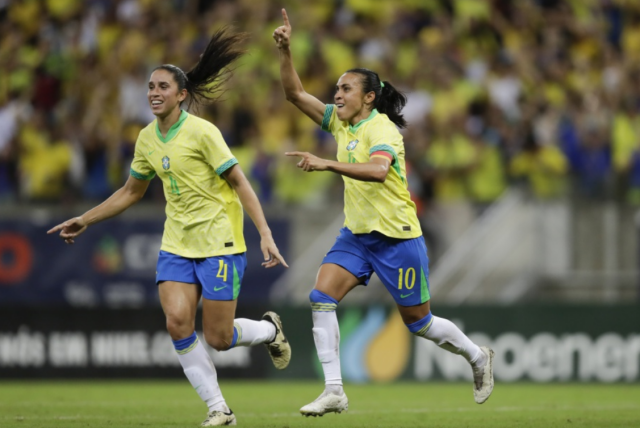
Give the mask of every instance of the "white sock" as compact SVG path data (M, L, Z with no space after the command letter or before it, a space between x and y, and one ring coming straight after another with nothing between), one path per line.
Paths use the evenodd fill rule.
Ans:
M344 392L343 385L328 384L326 385L325 386L325 393L330 394L338 395L340 396L344 394Z
M234 326L237 332L238 336L235 346L252 346L263 343L270 342L275 338L276 333L276 329L273 323L265 320L258 321L242 318L234 319Z
M340 335L338 322L335 310L328 312L312 311L313 325L313 332L317 353L323 369L326 385L337 385L342 386L342 382L339 352Z
M475 343L470 340L455 324L448 320L440 317L433 316L430 328L421 336L436 343L440 347L448 351L462 356L474 366L480 366L484 364L486 356Z
M189 381L203 401L207 404L210 412L214 410L229 411L225 401L221 393L217 380L217 374L214 366L202 343L198 340L187 353L182 354L178 353L178 358Z

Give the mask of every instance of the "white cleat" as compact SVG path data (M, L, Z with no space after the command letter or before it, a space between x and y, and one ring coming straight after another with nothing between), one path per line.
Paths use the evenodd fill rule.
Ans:
M262 319L271 322L276 327L276 334L274 339L271 343L266 343L267 348L275 367L280 370L285 369L289 364L291 357L291 347L282 330L282 323L279 316L274 312L269 311L263 315Z
M473 367L474 385L474 398L477 404L483 404L490 396L494 388L493 365L494 351L487 347L484 346L479 348L487 357L485 364L481 367Z
M338 395L325 391L315 400L311 403L304 406L300 409L300 413L305 416L322 416L327 413L341 413L348 410L348 399L346 394Z
M201 426L205 427L212 426L235 426L237 423L236 418L234 414L230 409L229 412L218 411L216 410L209 413L207 419L202 422Z

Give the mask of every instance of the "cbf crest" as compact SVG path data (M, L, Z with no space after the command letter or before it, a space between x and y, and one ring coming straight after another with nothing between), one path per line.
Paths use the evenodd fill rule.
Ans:
M162 165L164 170L168 170L170 167L170 160L168 156L164 156L162 159Z
M346 150L350 151L354 150L357 145L359 142L360 141L356 139L349 142L346 148Z

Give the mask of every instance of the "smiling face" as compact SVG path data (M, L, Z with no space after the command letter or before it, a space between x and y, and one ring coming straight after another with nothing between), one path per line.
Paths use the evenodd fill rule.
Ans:
M153 114L160 118L167 117L174 109L179 108L180 104L186 97L187 93L186 89L178 90L178 84L174 78L172 73L164 69L157 69L151 75L148 85L148 90L147 97Z
M363 93L361 79L363 77L355 73L346 73L341 76L336 85L336 91L334 96L334 100L337 110L337 117L342 121L347 121L354 125L360 121L369 117L370 113L373 108L373 103L375 96L375 92Z

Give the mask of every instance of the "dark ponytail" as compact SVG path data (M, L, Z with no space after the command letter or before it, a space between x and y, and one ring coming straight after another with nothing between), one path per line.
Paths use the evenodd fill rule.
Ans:
M363 68L348 69L346 73L355 73L361 75L362 90L364 94L371 92L375 93L374 107L381 113L386 114L393 123L400 128L406 128L407 124L401 112L407 102L406 96L397 90L387 81L381 82L378 74L370 70Z
M216 99L222 91L221 87L231 76L232 70L227 67L246 52L237 46L247 38L247 33L229 34L226 27L217 31L212 37L207 47L196 65L186 73L180 68L170 64L158 66L153 70L162 69L171 72L178 85L178 90L186 89L189 95L188 108L195 104L196 106L208 103Z

